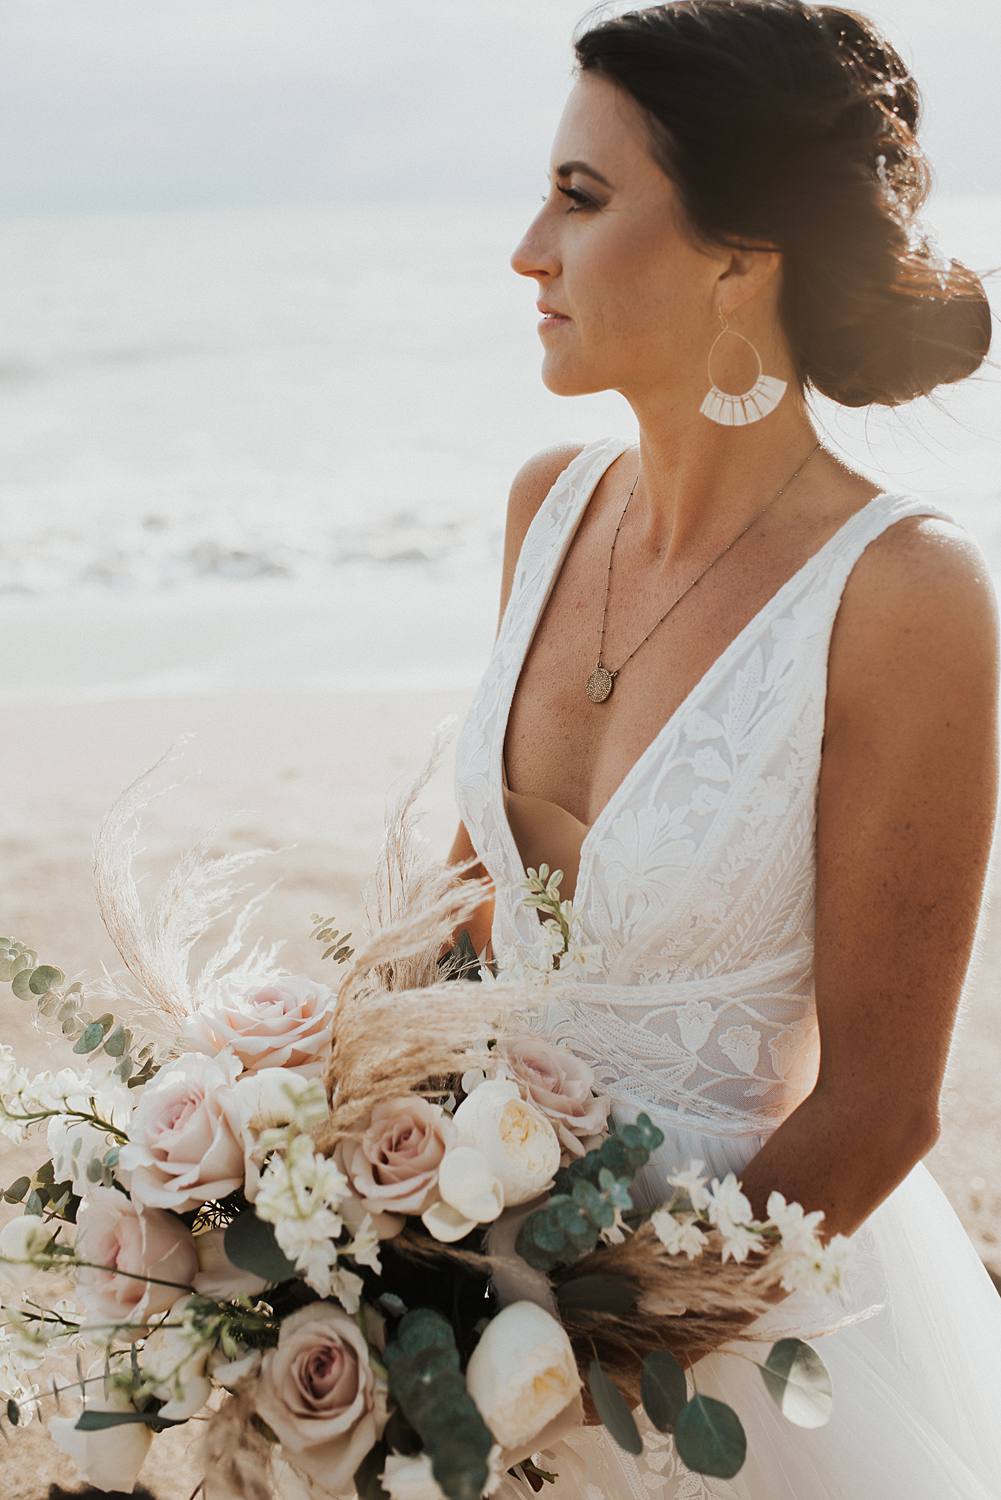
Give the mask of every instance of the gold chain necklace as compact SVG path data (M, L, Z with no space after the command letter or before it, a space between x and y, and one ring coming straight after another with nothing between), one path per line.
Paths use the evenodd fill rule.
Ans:
M639 477L638 473L624 505L614 534L609 557L599 650L595 668L588 677L585 689L588 699L595 704L603 702L611 695L615 679L621 670L676 606L704 575L777 500L788 486L799 474L820 446L819 440L797 469L768 502L702 571L655 623L644 637L617 668L611 669L603 665L602 661L612 563L618 533Z

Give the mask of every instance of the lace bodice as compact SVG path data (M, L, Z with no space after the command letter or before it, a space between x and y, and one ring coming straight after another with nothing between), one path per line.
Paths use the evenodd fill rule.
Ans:
M854 514L779 588L721 653L641 755L583 837L573 902L587 942L601 946L598 971L575 977L554 974L543 1025L586 1058L614 1097L662 1108L722 1134L772 1128L812 1090L820 1060L813 985L816 803L832 628L847 577L867 543L904 515L932 515L953 521L950 513L911 496L883 492ZM613 436L587 445L559 476L527 530L494 649L456 742L455 791L460 815L496 889L492 950L502 968L520 948L539 944L538 913L521 902L524 868L503 806L502 753L508 713L522 664L567 549L599 478L632 440Z

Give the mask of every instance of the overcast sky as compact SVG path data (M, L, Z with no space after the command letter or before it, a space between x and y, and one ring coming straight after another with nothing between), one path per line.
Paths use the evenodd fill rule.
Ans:
M571 81L571 32L590 7L562 0L0 0L0 212L108 211L522 192L544 187L550 141ZM1001 0L876 0L860 7L884 28L918 78L925 102L924 138L939 191L1001 191L1001 91L997 89L1001 30Z

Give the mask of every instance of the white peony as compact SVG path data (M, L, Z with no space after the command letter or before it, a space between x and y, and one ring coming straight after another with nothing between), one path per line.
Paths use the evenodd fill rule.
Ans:
M488 1323L467 1364L466 1386L490 1431L502 1448L505 1469L582 1423L581 1381L570 1340L561 1324L535 1302L520 1301L507 1306Z
M437 1189L440 1197L421 1214L422 1223L439 1242L452 1242L466 1236L477 1224L494 1221L505 1207L503 1187L483 1153L470 1146L455 1146L446 1152L438 1170Z
M529 1201L550 1186L561 1161L560 1141L551 1123L536 1106L521 1098L519 1087L516 1082L498 1080L481 1083L459 1106L454 1117L458 1145L472 1147L485 1158L490 1171L501 1183L505 1208Z

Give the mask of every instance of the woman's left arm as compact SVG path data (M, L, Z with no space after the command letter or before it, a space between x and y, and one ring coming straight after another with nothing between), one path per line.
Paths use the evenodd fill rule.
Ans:
M931 1148L940 1133L939 1098L961 993L976 934L993 836L998 795L999 624L997 599L983 553L969 535L943 520L914 517L891 526L866 548L849 577L833 627L817 807L815 985L821 1056L816 1086L738 1175L756 1217L764 1219L771 1190L825 1215L818 1232L823 1241L855 1230ZM685 1349L682 1327L670 1346L685 1364L711 1351ZM768 1300L778 1304L789 1294L776 1287Z

